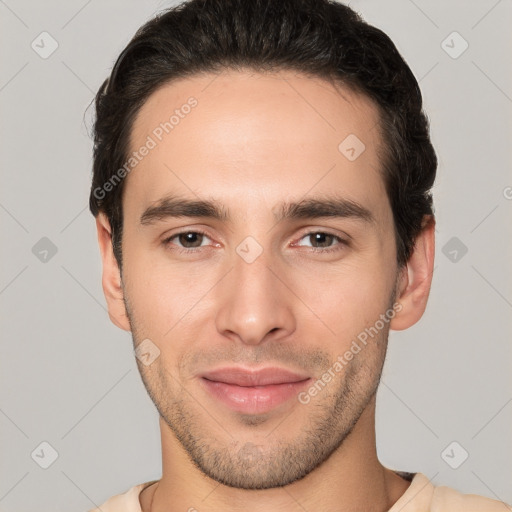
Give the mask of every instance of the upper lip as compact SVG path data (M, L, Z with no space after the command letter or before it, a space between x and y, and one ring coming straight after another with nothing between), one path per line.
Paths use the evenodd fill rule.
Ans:
M251 370L246 368L236 367L225 367L203 373L201 377L214 381L241 386L261 386L277 384L291 383L303 381L309 378L309 376L305 376L283 368L275 367L268 367L255 370Z

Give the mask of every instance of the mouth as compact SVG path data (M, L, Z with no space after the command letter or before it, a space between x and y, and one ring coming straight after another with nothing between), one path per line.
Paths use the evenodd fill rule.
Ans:
M285 369L274 367L254 370L233 367L220 369L202 374L200 381L210 396L234 411L249 414L260 414L271 411L273 409L297 396L300 391L306 387L311 380L309 376L302 375Z

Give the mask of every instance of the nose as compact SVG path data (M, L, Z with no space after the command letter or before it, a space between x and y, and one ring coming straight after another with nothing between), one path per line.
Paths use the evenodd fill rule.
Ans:
M235 253L233 260L234 267L222 281L217 289L219 305L216 318L216 327L222 335L249 345L256 345L269 340L275 341L290 335L296 329L296 322L294 314L296 298L286 285L286 271L283 265L279 266L276 261L272 262L265 250L255 261L249 263Z

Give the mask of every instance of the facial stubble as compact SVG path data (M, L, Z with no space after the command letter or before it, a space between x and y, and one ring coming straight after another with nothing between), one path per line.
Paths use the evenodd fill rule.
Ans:
M170 431L181 444L193 465L206 476L227 486L248 490L265 489L281 487L303 478L328 459L334 452L343 448L343 444L376 394L385 357L389 327L387 326L343 368L341 373L307 404L303 404L298 401L280 417L271 414L257 415L248 415L209 410L197 386L185 386L164 366L162 357L157 358L149 367L138 361L138 367L147 392ZM130 322L134 347L144 339L128 299L124 301ZM289 438L290 426L301 425L300 431L293 439ZM332 360L332 355L325 353L325 361ZM394 292L390 304L394 303Z

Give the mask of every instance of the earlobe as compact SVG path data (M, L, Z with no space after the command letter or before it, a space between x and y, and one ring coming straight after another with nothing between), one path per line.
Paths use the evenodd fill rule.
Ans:
M413 251L405 267L401 270L397 285L396 302L401 303L401 309L390 322L390 328L394 330L402 330L410 327L420 320L425 310L431 286L435 249L435 218L431 216L425 216L422 230L416 239Z
M110 319L115 325L124 330L131 331L130 325L124 302L124 295L121 282L121 275L119 267L114 255L112 244L111 229L109 221L104 213L100 212L96 218L97 233L103 268L102 279L102 286L106 300Z

